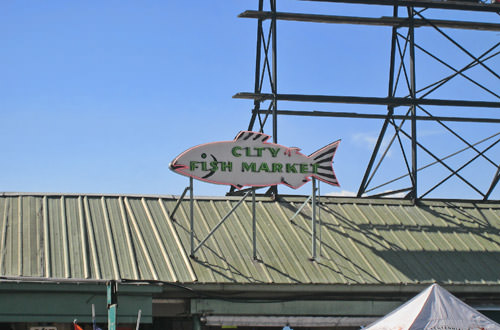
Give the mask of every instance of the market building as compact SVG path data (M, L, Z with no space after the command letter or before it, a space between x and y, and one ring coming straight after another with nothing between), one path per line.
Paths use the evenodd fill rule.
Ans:
M500 7L497 1L388 0L324 0L320 2L389 6L394 9L392 17L364 17L278 12L275 0L268 1L269 11L260 0L257 10L246 10L239 17L257 19L257 43L254 91L237 93L233 97L254 101L248 131L240 132L228 152L234 159L215 157L214 142L193 157L177 157L170 168L190 178L190 197L186 197L187 189L181 196L18 193L0 193L0 330L72 330L74 321L84 329L105 328L108 322L116 323L119 330L133 330L139 318L142 330L243 328L353 330L366 326L404 303L435 282L495 321L500 322L500 201L490 199L500 179L500 166L485 153L497 144L498 129L477 141L469 140L442 123L498 124L499 95L475 81L491 97L485 101L447 94L449 99L427 98L426 89L434 90L476 65L486 67L497 44L459 71L438 57L437 61L455 74L424 87L416 85L415 51L430 53L415 42L415 28L430 28L450 39L442 29L497 32L500 26L495 22L445 20L424 16L426 10L465 11L469 14L492 14L497 20ZM278 20L389 27L391 31L387 96L291 94L278 92L276 27ZM337 146L336 141L307 157L291 146L282 154L277 139L278 115L382 120L379 134L356 197L316 196L314 185L311 197L280 195L275 185L282 184L295 188L309 182L311 175L328 184L339 185L331 163ZM417 121L433 122L459 142L461 150L451 150L445 155L435 155L417 136ZM400 149L403 176L375 186L372 180L392 145L383 146L388 139ZM435 188L456 179L472 190L476 199L425 199ZM461 170L478 158L495 168L485 190L463 177ZM192 178L231 186L226 197L193 196ZM318 104L352 104L369 107L356 112L318 108ZM422 180L421 170L437 164L445 171L444 177ZM444 161L464 151L474 154L465 163L454 167ZM312 110L278 108L278 102L314 103ZM460 117L450 108L494 109L494 114L472 111ZM263 139L267 118L272 118L272 133ZM266 193L255 196L255 187L271 186ZM425 154L430 164L417 163L417 154ZM250 147L241 140L255 142ZM424 64L418 74L427 70ZM245 182L234 181L244 176Z
M109 280L117 283L118 327L133 328L141 309L141 329L216 329L224 327L282 329L287 323L294 329L355 329L366 325L402 304L432 283L437 283L494 320L499 320L500 264L500 204L496 202L422 201L416 205L405 200L323 197L317 202L317 221L315 245L312 240L312 208L304 197L281 196L276 200L262 196L242 201L241 197L193 198L194 246L205 240L191 257L190 199L183 199L172 217L180 196L29 194L3 193L0 198L0 248L1 296L0 321L4 329L25 330L35 328L71 329L73 319L88 327L91 322L91 307L95 305L97 322L103 329L107 321L106 291ZM252 209L255 204L255 239L254 238Z

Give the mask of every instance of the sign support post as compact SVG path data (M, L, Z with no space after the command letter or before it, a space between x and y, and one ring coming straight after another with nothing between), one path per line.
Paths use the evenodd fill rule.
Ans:
M312 181L312 255L311 260L316 260L316 208L316 180L313 176Z
M170 215L170 218L174 221L175 221L174 216L177 210L184 198L188 190L190 190L191 186L187 186L189 187L186 187L181 195L174 208Z
M253 227L252 225L253 233L253 260L257 260L256 240L256 198L255 187L252 187L252 219Z
M228 213L222 218L219 222L209 233L193 250L192 248L192 255L190 256L194 257L194 254L215 232L229 217L243 202L250 193L252 191L248 191ZM193 235L193 230L192 233Z
M190 240L190 257L195 259L195 254L203 245L215 232L244 201L251 192L252 196L252 228L253 232L252 236L253 246L253 259L257 260L256 233L256 189L257 188L253 187L248 191L245 194L238 202L219 222L195 248L194 243L194 226L193 203L194 199L192 185L193 187L193 180L194 179L190 178Z
M193 186L193 179L191 176L189 181L190 187L190 257L194 258L194 213L193 209L194 205Z
M318 252L318 257L320 258L322 254L322 230L323 222L321 216L321 207L317 207L317 215L319 228L318 239L319 237ZM320 184L322 183L318 181L317 189L317 204L321 206L321 197Z

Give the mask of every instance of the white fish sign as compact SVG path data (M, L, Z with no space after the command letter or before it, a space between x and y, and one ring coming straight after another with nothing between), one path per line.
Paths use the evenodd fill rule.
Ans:
M284 184L292 188L297 189L314 177L322 181L335 186L340 186L333 169L333 158L340 142L339 140L328 145L307 156L301 153L299 148L282 146L278 144L267 142L270 136L263 133L248 131L240 131L233 141L224 141L202 144L189 149L177 156L170 164L170 169L177 173L203 181L218 184L231 185L238 189L245 186L258 187Z

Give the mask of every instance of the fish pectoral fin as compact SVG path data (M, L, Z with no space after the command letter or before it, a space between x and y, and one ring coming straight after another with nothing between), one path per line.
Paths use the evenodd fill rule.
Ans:
M310 181L310 179L306 177L289 177L288 179L282 178L282 183L294 189L296 189L300 187L305 183Z

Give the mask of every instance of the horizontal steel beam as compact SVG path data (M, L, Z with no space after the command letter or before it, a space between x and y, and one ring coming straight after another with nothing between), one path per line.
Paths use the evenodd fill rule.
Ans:
M202 322L208 326L226 327L230 328L245 327L255 328L258 327L270 327L283 328L283 324L295 328L321 328L323 327L332 328L332 326L339 327L351 327L360 328L374 322L380 318L380 316L376 317L372 316L352 316L348 317L342 316L312 316L308 315L298 316L291 316L287 315L283 316L263 316L247 315L243 316L239 315L207 315L202 317ZM303 306L309 306L306 301Z
M312 102L319 103L334 103L357 104L377 105L398 106L424 105L445 106L468 107L500 108L500 102L486 101L451 100L433 99L418 99L413 100L408 98L394 97L370 97L348 96L313 95L296 94L277 94L277 100L282 101ZM273 94L263 93L254 93L242 92L233 95L233 98L240 99L248 99L260 101L273 100Z
M248 303L248 301L231 301L211 299L193 299L191 302L191 314L205 314L208 312L215 315L219 314L232 315L327 315L332 316L336 315L349 316L368 316L366 315L380 316L400 306L402 301L370 301L322 300L311 300L303 301L299 300L291 301L274 301L254 303Z
M278 115L299 116L322 117L352 118L371 119L386 119L388 115L382 114L363 113L343 112L321 111L278 110ZM500 123L500 118L482 118L460 117L434 116L416 116L415 119L419 121L431 121L454 122L462 122L485 123ZM389 118L393 118L397 120L411 120L412 116L400 115L393 115ZM251 112L253 113L265 114L267 110L255 110Z
M361 4L399 6L410 6L420 8L436 8L441 9L462 10L490 12L500 12L500 4L487 4L476 1L455 1L433 0L302 0L305 1L327 2L336 3L348 3Z
M276 12L276 18L279 20L306 22L328 23L337 24L352 24L378 26L406 27L410 24L408 18L390 17L382 17L378 18L364 17L340 16L296 13ZM431 26L446 28L492 31L500 31L500 24L494 23L475 22L467 21L439 20L430 20L415 19L413 21L414 27ZM271 19L273 14L271 11L260 11L247 10L237 17L246 18Z

